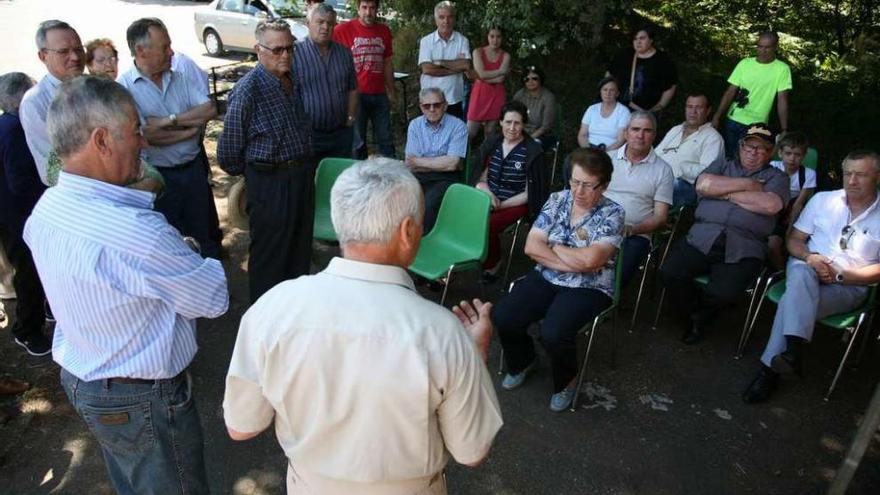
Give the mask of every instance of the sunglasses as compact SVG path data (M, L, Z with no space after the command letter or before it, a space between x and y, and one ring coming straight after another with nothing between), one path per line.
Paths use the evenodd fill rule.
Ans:
M847 225L842 228L841 232L841 236L839 240L839 246L841 250L847 250L849 242L855 232L855 230L851 225Z
M537 76L527 76L523 78L524 83L525 82L532 81L540 81L540 78Z
M292 54L295 50L295 45L288 45L276 47L271 47L258 43L259 46L266 50L271 52L274 56L279 56L286 52Z
M440 109L446 103L444 102L436 102L432 103L421 103L420 106L422 109L427 110Z

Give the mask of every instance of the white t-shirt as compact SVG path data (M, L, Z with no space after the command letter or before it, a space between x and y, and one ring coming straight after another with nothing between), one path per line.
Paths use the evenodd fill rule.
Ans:
M588 107L584 114L581 122L588 126L589 140L590 144L597 145L603 144L609 146L613 144L617 141L621 130L625 128L628 124L630 119L630 111L623 105L618 102L611 115L606 118L601 116L601 103L597 103Z
M810 168L804 166L805 176L803 188L806 189L817 187L817 183L816 172ZM790 199L794 199L798 197L801 189L800 184L799 173L796 172L790 176ZM784 164L781 160L775 160L770 162L771 165L776 168L787 174Z

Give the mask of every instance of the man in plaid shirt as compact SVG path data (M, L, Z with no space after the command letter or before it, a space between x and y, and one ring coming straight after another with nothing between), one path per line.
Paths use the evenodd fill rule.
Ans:
M255 32L257 42L254 48L260 63L237 83L230 97L224 124L224 131L219 140L217 154L220 166L231 175L244 174L248 192L247 207L250 216L249 279L250 298L252 303L273 286L285 280L309 273L314 211L314 182L315 164L313 160L311 126L303 107L301 90L291 71L291 61L295 45L288 25L281 20L260 21Z

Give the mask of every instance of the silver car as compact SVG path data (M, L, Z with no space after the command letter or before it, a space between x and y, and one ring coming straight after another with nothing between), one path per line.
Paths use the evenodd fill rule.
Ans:
M195 34L205 45L207 53L212 56L219 56L225 51L235 51L252 53L255 42L254 31L259 21L270 18L283 18L289 25L294 36L300 40L308 36L308 30L305 24L305 10L300 2L285 0L214 0L207 6L196 11L194 15Z

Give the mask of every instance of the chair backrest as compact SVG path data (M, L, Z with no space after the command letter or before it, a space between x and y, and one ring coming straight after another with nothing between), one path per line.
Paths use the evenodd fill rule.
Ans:
M316 182L315 199L316 207L321 206L325 206L329 209L330 199L330 192L335 181L342 172L358 161L353 159L345 158L325 158L320 161L317 169L315 181Z
M452 184L445 193L440 207L435 225L428 235L442 237L447 245L453 245L469 259L484 261L487 255L490 205L490 200L487 194L472 187L459 184Z
M622 289L623 257L625 238L624 238L616 254L615 263L615 273L613 303L615 305L619 303L621 296Z

